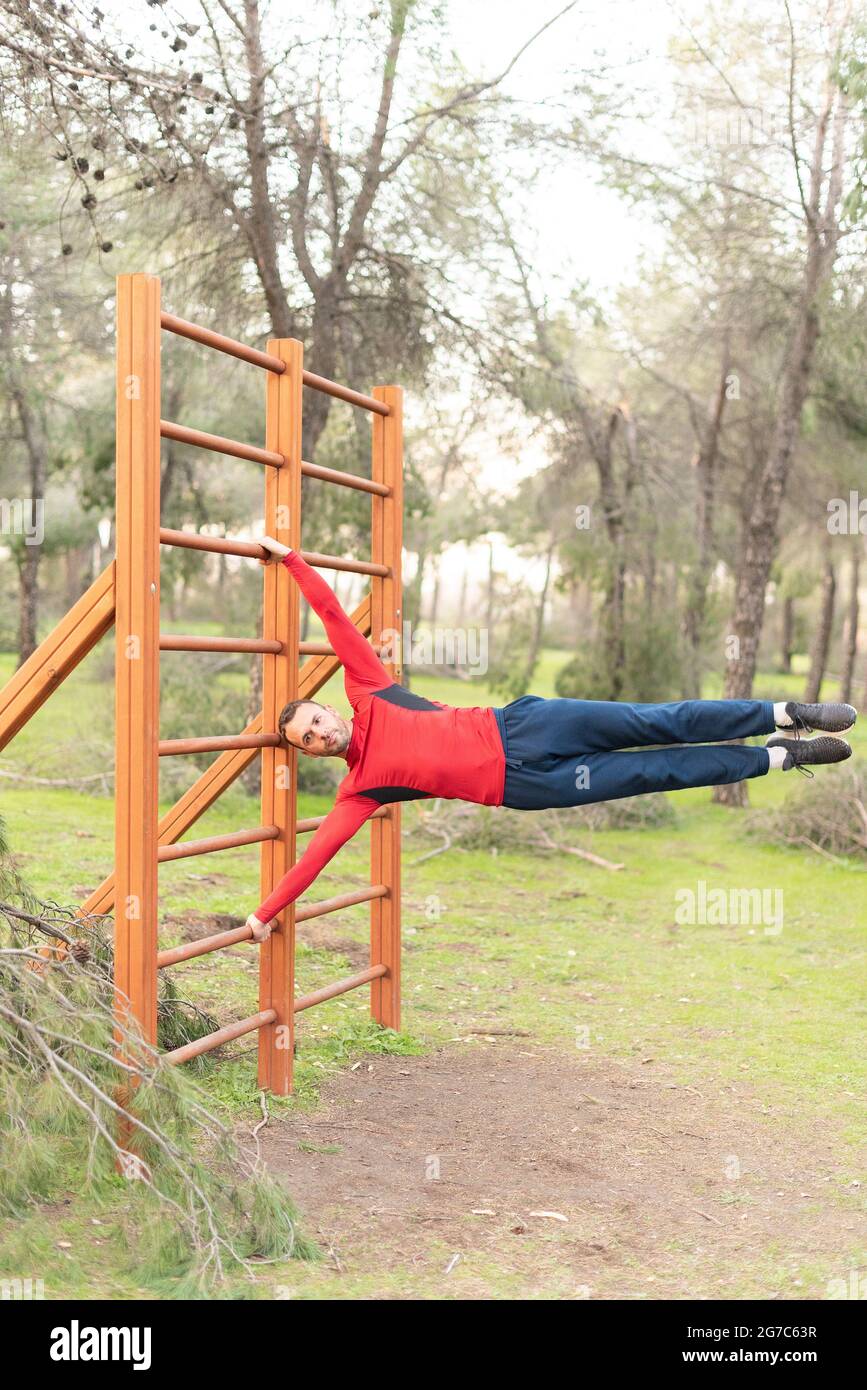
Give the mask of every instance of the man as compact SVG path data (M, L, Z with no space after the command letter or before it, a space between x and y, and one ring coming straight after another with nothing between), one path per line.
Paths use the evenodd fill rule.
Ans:
M857 716L853 706L755 700L693 700L653 705L524 696L503 707L454 707L419 696L394 682L369 643L342 610L332 589L297 553L267 536L261 544L285 565L324 624L328 638L344 669L345 690L354 714L345 720L334 707L313 700L293 701L280 714L279 731L288 743L309 757L342 757L350 769L336 793L335 802L301 857L247 921L255 941L267 940L274 917L299 897L338 850L383 803L427 797L444 797L522 809L571 806L654 792L735 782L769 772L843 761L852 750L840 737L801 738L800 733L818 730L835 735L850 730ZM764 747L715 743L771 733L786 730L768 739Z

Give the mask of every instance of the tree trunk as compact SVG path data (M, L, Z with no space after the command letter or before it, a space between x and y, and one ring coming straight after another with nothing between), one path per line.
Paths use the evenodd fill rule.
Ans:
M643 584L643 599L646 611L653 611L656 601L658 569L658 531L655 525L655 511L654 514L654 529L649 532L645 546Z
M576 647L581 639L583 630L583 624L579 609L581 600L583 596L583 586L580 580L573 580L569 588L570 600L570 609L573 620L572 627L574 643Z
M857 658L858 632L859 624L860 536L856 536L852 551L849 592L841 669L840 700L848 704L851 700L854 675Z
M466 610L466 604L468 588L468 566L465 565L462 575L457 607L456 622L457 627L464 627L464 617Z
M494 618L495 586L494 551L493 541L489 541L489 559L486 592L485 625L489 641L492 630Z
M626 586L625 535L625 505L617 493L612 460L612 447L618 420L618 411L611 414L604 437L598 434L594 436L595 448L594 457L600 482L600 499L610 551L604 591L604 607L601 621L605 662L609 690L608 699L618 700L622 691L625 660L625 590Z
M537 663L541 646L544 629L544 617L550 581L555 544L552 536L546 554L546 569L543 585L537 604L535 622L531 642L527 655L525 686L530 684Z
M612 559L612 571L606 588L602 624L605 659L609 690L608 699L619 700L623 687L625 660L625 563L618 549Z
M164 526L173 524L167 519L171 516L170 504L173 500L173 493L179 461L178 446L174 441L167 439L164 445L165 464L162 469L160 483L160 512ZM165 402L163 408L166 418L176 422L183 417L183 391L176 380L169 383Z
M732 634L737 638L737 655L728 666L725 683L725 698L747 698L751 696L764 617L765 594L777 545L777 530L783 493L790 471L796 435L807 390L818 330L817 316L812 300L805 293L795 327L783 381L782 398L772 445L750 516L737 578Z
M38 576L39 562L38 547L28 545L23 553L19 567L19 622L18 645L18 667L22 666L36 649L37 643L38 609Z
M610 699L619 700L623 689L626 653L625 648L627 556L631 496L640 476L636 423L626 401L621 401L609 417L605 431L592 431L596 446L594 456L600 481L601 501L611 553L611 566L606 593L606 607L603 616L603 628ZM622 481L618 487L614 465L614 444L618 428L622 429L626 459Z
M92 546L73 546L67 549L64 558L65 571L64 594L64 608L69 610L83 594L89 583L88 573L91 567Z
M434 565L434 581L427 620L431 627L435 626L436 620L438 615L440 588L440 558L438 555L433 563Z
M305 367L318 375L334 380L339 374L337 346L338 338L338 299L345 291L345 286L332 276L322 282L312 318L309 359L305 351ZM316 447L327 423L332 398L320 390L310 390L305 393L304 409L302 417L302 457L309 462L315 461Z
M421 620L421 613L425 573L428 557L424 542L420 542L419 547L416 552L417 558L417 567L412 580L405 590L404 601L405 617L410 623L411 632L417 628Z
M259 652L251 655L249 671L249 687L246 711L246 723L250 723L263 708L263 657ZM242 773L239 780L247 793L253 797L261 794L261 759L257 757ZM256 635L261 636L263 632L264 608L264 600L260 598L256 627Z
M26 536L19 564L19 613L18 666L22 665L36 649L38 638L38 583L42 544ZM46 476L46 449L43 435L24 389L15 381L10 389L19 417L27 456L30 499L23 499L31 508L30 516L24 515L25 526L36 521L36 507L44 508Z
M794 638L794 600L793 596L788 596L783 600L782 609L781 650L780 669L782 674L790 674L792 667L792 650Z
M811 164L809 202L804 205L807 235L804 269L781 380L780 396L768 456L754 495L737 577L731 634L736 638L735 654L725 673L724 698L751 698L763 626L766 588L777 549L779 516L809 384L819 330L818 297L833 268L839 236L837 213L841 193L845 118L844 98L833 72L828 73L824 107L818 121ZM745 782L717 786L712 797L719 804L742 806L749 804ZM821 207L825 175L824 161L832 112L834 116L831 167L827 179L824 213Z
M696 470L696 525L697 547L696 559L689 577L683 625L685 652L683 695L685 699L700 699L702 676L701 648L704 636L708 588L713 566L716 469L730 366L729 340L726 332L718 384L708 407L705 425L693 463Z
M829 652L833 624L836 587L836 575L828 544L821 589L820 610L812 644L810 666L804 697L805 703L813 703L819 700Z

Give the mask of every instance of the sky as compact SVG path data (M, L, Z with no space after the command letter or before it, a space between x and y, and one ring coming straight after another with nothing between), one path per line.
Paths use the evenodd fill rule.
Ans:
M593 66L600 58L628 84L639 82L662 86L666 83L665 47L677 23L671 7L665 0L582 0L541 34L521 57L505 83L506 91L543 102L560 85L563 73ZM575 279L586 280L601 297L635 275L641 252L659 245L658 231L627 208L615 193L599 188L588 173L565 161L560 170L542 183L533 199L538 250L537 266L549 265L552 275L573 273ZM468 69L486 76L498 73L531 35L566 7L555 0L529 7L523 0L452 0L450 11L455 48Z

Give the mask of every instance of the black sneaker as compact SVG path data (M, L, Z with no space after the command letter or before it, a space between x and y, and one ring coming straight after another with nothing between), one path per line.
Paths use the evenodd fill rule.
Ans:
M837 734L848 732L855 724L857 717L857 710L849 704L841 703L822 703L808 704L791 701L785 704L786 713L793 720L793 735L796 739L801 731L809 733L816 731ZM776 726L786 728L791 726Z
M784 771L795 767L805 775L810 777L814 775L806 765L830 764L843 761L849 758L852 752L851 746L840 738L831 736L802 740L796 736L792 738L776 735L767 740L765 748L782 747L786 750L786 757L782 766Z

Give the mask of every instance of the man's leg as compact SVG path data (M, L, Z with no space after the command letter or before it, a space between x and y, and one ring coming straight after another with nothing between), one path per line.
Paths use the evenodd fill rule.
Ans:
M693 700L659 703L633 703L557 698L527 697L503 709L510 755L526 762L542 757L658 745L718 742L773 733L776 728L773 702L764 700Z
M763 747L732 745L702 745L697 747L663 748L632 752L619 751L597 752L565 758L546 758L507 769L504 805L519 809L539 809L580 805L661 791L673 791L691 787L713 786L765 775L771 766L770 753Z

